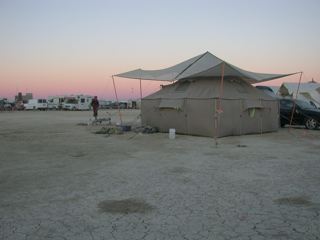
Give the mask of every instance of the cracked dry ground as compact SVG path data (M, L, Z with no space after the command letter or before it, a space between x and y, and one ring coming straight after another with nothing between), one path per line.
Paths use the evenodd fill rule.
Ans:
M169 140L167 132L145 135L126 132L122 135L101 135L90 133L99 129L102 125L86 127L76 123L88 121L92 112L18 112L16 113L0 113L0 239L77 239L255 239L319 239L320 185L320 131L309 131L297 128L291 129L289 133L287 128L274 133L220 138L217 148L212 138L177 135L175 140ZM138 111L123 111L123 119L129 122L137 117ZM114 116L112 123L119 120Z

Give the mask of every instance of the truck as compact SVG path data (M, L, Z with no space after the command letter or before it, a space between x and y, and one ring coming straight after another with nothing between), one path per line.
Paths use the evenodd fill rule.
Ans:
M65 110L90 110L91 108L91 103L94 96L84 95L81 94L77 95L72 95L65 97L65 101L62 104L62 109Z

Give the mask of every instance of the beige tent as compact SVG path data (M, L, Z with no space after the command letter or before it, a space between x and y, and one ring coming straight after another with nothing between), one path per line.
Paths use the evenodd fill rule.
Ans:
M151 124L157 127L162 132L168 132L170 128L174 128L177 133L184 134L214 137L217 124L217 118L219 98L220 79L208 78L200 78L195 80L181 80L173 84L165 86L159 91L142 99L141 115L142 117L142 124ZM239 135L245 134L269 132L278 130L278 101L256 88L246 82L232 78L234 79L224 79L219 118L218 136Z
M216 137L278 131L278 104L277 100L252 86L251 83L261 82L287 76L292 74L266 74L250 72L236 67L216 57L207 51L206 53L195 57L169 68L160 70L143 70L139 69L116 75L114 76L137 79L171 81L178 80L172 84L164 86L161 90L142 99L141 108L141 115L142 125L149 124L156 126L162 132L168 132L170 128L174 128L176 133L203 136Z

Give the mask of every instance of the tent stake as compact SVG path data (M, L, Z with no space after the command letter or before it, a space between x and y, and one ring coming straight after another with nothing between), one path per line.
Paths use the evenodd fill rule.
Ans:
M121 123L122 126L123 124L121 115L120 110L118 99L116 89L114 78L113 74L112 76L114 87L116 97L118 109L119 114Z
M223 80L224 76L224 72L225 62L223 62L222 69L222 74L221 81L220 92L218 106L217 120L216 124L217 122L215 130L215 141L217 145L217 138L218 126L219 122L220 110L221 98L222 94Z
M293 108L291 117L289 126L288 131L289 133L291 126L293 117L295 109L297 99L299 91L300 84L302 75L302 70L300 76L300 77L297 90L296 96Z

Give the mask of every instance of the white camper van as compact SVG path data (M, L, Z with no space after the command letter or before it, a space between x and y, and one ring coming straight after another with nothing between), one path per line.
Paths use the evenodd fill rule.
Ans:
M62 109L65 110L87 110L91 109L91 104L93 97L94 96L82 95L82 94L80 95L70 96L66 98L65 102L62 105Z
M45 99L31 99L27 101L29 102L25 104L24 105L24 109L27 110L47 110L48 106L47 104L47 100Z
M64 104L65 98L68 96L64 95L58 95L56 96L48 96L48 109L57 110L61 110L62 106L63 102Z

